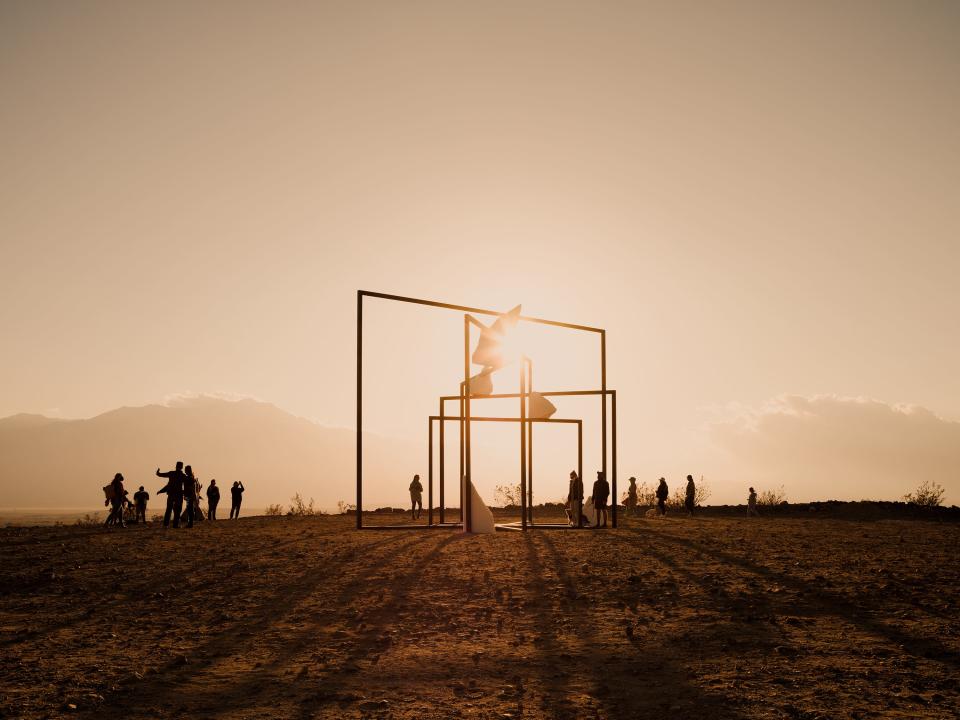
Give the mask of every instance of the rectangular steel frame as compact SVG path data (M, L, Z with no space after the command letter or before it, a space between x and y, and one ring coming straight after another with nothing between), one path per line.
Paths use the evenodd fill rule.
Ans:
M578 424L578 472L582 480L582 419L532 419L525 416L526 399L529 395L522 363L520 393L513 393L478 396L470 394L470 324L482 327L469 313L499 317L505 314L497 311L362 290L357 291L357 356L356 515L356 529L426 529L463 527L470 532L470 493L463 490L471 483L470 423L474 421L489 422L520 422L521 458L521 529L538 527L532 520L532 506L528 509L526 498L532 490L532 430L534 422L561 422ZM363 428L362 424L363 334L363 301L365 297L376 298L464 312L464 379L458 396L441 396L440 401L440 414L429 418L428 525L364 525L363 520ZM519 321L600 334L600 351L601 389L585 391L556 391L539 393L544 396L596 395L601 397L601 470L607 478L607 396L611 397L612 472L611 480L611 525L617 528L616 392L606 388L606 334L604 329L520 315ZM445 523L444 480L444 428L447 420L457 420L461 429L460 453L461 457L461 522ZM520 398L520 418L494 418L472 417L470 410L471 401L497 398ZM433 420L438 421L440 442L440 523L433 524ZM446 416L444 403L451 400L460 401L460 413L455 416Z

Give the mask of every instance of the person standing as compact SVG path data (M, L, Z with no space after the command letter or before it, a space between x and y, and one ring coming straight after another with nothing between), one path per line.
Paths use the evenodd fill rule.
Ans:
M748 517L754 517L758 516L757 505L757 494L753 487L749 487L748 506Z
M610 489L602 471L598 471L596 480L593 486L592 498L596 514L596 522L594 527L607 527L607 505ZM602 526L600 522L601 515L603 519Z
M666 501L669 496L669 490L665 478L661 477L659 480L659 484L656 490L655 495L657 499L657 505L660 516L665 518L666 512L666 506L665 508Z
M685 505L688 515L692 516L694 514L696 491L696 487L693 479L691 475L687 475L687 483L685 493Z
M208 521L216 521L216 511L220 498L220 492L215 479L211 479L210 483L207 490L206 495L208 503Z
M144 486L140 486L138 491L134 494L135 520L136 523L146 523L145 515L149 494L145 491Z
M104 525L118 524L125 529L126 525L123 515L123 509L127 493L123 486L123 477L121 473L116 473L110 485L111 493L110 497L108 501L111 507L111 511L106 520Z
M570 524L576 527L582 527L582 510L584 490L582 481L575 470L570 472L569 479L570 477L568 496L568 501L570 516Z
M635 477L631 477L629 480L629 486L627 491L625 505L627 514L635 515L637 510L638 502L638 490Z
M183 472L183 461L177 461L175 470L163 473L157 468L156 475L168 479L167 484L156 493L167 493L167 501L163 521L163 528L169 527L172 514L174 528L179 528L183 502L183 490L186 477Z
M423 488L420 481L420 477L417 473L410 484L409 489L411 500L411 516L414 520L419 519L422 513L422 494Z
M243 482L235 481L231 489L232 503L230 514L230 519L238 519L240 511L244 489Z
M186 504L186 511L187 527L192 528L194 524L194 520L196 513L199 495L198 494L198 481L195 477L191 466L187 465L184 470L183 493Z

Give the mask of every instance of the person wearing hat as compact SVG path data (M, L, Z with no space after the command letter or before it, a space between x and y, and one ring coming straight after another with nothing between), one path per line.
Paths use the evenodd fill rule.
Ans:
M748 506L748 517L753 517L758 516L757 505L757 494L753 487L749 487Z
M123 516L123 508L126 497L126 492L123 486L123 477L121 473L116 473L114 478L110 485L111 489L111 494L109 501L111 507L111 511L105 522L105 526L113 524L118 524L125 529L126 525Z

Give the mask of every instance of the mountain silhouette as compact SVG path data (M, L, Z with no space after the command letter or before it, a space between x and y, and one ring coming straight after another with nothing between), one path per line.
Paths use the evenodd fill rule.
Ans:
M162 505L155 493L165 482L153 474L157 467L168 471L178 459L192 465L205 487L213 477L225 492L238 479L247 487L243 507L253 509L274 503L287 504L294 493L316 500L318 508L333 509L339 500L355 503L355 432L351 429L326 427L290 414L270 404L251 400L230 401L202 396L164 405L119 408L89 419L63 420L23 414L0 419L0 507L75 508L103 506L102 487L118 472L123 473L131 493L142 484L152 495L150 513ZM414 458L422 454L396 440L365 434L365 506L403 502L408 476L418 471Z

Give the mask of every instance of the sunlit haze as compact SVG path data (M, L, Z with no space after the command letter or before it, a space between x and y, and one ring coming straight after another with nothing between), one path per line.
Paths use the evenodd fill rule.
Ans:
M618 391L619 481L705 477L714 504L744 502L747 486L784 487L788 499L897 499L928 478L947 487L946 503L960 503L960 4L947 2L731 3L436 2L172 3L6 1L0 5L0 338L0 418L24 412L73 419L199 395L255 399L330 428L355 429L356 291L363 289L505 311L521 303L524 314L607 329L608 385ZM427 416L437 412L439 395L455 395L463 375L463 313L367 299L364 308L364 426L371 435L369 505L406 505L410 476L427 473ZM598 336L521 323L516 339L533 362L537 390L598 388ZM257 449L278 476L292 476L326 508L353 498L352 435L330 451L344 454L305 470L267 444ZM575 436L558 426L537 430L536 498L560 500L576 458ZM517 427L477 428L477 488L491 503L494 485L516 481ZM599 468L597 398L554 398L558 416L585 418L585 477ZM90 486L92 506L115 470L143 479L181 458L172 452L123 468L108 453ZM288 502L290 488L262 476L247 478L251 506ZM3 482L50 483L52 506L68 476L31 477L28 462ZM197 438L189 451L202 477L219 476ZM520 371L513 365L495 374L497 391L515 392Z

